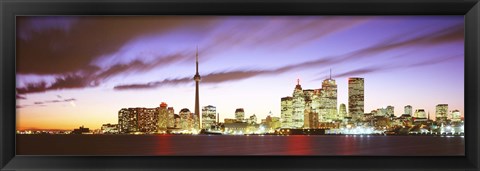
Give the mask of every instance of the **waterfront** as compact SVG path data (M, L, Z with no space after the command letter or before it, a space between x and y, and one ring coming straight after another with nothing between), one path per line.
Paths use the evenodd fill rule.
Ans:
M252 155L303 155L326 156L342 155L351 156L460 156L465 154L465 142L464 137L458 136L403 136L359 135L325 135L307 136L301 135L279 136L260 136L256 135L244 136L200 135L16 135L17 155L101 155L105 156L116 155L153 156L157 155L178 156Z

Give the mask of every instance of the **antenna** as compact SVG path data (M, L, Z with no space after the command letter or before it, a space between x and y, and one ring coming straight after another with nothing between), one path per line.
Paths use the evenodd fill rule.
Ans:
M332 79L331 75L331 71L332 69L330 67L330 79Z
M196 71L198 74L198 46L197 44L196 51Z
M300 80L301 79L297 78L297 85L299 85Z

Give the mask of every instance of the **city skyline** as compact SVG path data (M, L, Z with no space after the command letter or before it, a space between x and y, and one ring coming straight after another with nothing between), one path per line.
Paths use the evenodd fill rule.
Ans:
M271 110L274 116L280 117L280 98L293 90L295 84L287 84L299 78L305 82L302 86L312 88L320 88L322 80L328 77L328 70L333 68L332 78L336 80L338 87L338 97L337 110L342 103L347 104L347 77L365 77L365 112L390 105L395 106L395 116L403 115L403 106L412 105L414 110L421 108L434 115L436 104L449 104L449 109L459 109L463 116L463 17L411 17L248 17L174 17L133 19L129 17L113 21L112 17L100 17L111 24L134 22L156 28L154 21L172 22L177 26L160 34L150 30L150 34L135 34L108 53L100 55L94 52L84 64L72 68L60 66L56 70L46 66L42 68L29 63L26 59L36 59L26 52L29 48L40 51L40 55L55 55L63 50L62 45L51 41L46 50L36 49L32 42L52 32L61 32L59 43L76 32L75 25L96 23L97 18L41 17L20 17L19 32L17 83L17 128L40 127L54 123L57 128L69 129L82 125L97 127L104 123L115 123L118 110L125 107L154 107L165 101L177 111L184 108L193 109L193 89L192 50L198 43L202 79L200 86L200 106L214 105L221 118L234 118L234 109L244 108L246 117L255 114L260 118L265 118ZM384 22L394 25L412 24L407 29L403 28L392 32L398 34L375 34L369 31L374 24L389 28ZM377 40L349 48L345 47L330 51L327 42L339 44L362 40L362 36L373 36ZM290 34L285 40L274 40L268 32ZM236 26L245 26L260 25L243 33ZM162 52L157 52L151 43L165 45ZM258 34L255 40L240 38L250 33ZM288 27L283 30L278 26L286 26L293 23L301 25ZM277 56L281 58L272 63L270 56ZM419 28L427 29L427 33L415 32ZM332 41L343 37L347 42ZM293 60L287 56L304 56ZM356 62L362 62L367 66L356 66ZM215 40L201 35L214 35ZM421 60L414 60L420 56L428 56ZM352 34L360 37L348 39ZM354 33L371 33L361 36ZM29 88L25 88L28 83L34 83ZM38 20L48 21L39 25ZM92 69L92 65L104 69ZM265 24L258 24L262 21L270 21ZM46 84L38 84L43 79ZM415 80L408 85L408 80Z

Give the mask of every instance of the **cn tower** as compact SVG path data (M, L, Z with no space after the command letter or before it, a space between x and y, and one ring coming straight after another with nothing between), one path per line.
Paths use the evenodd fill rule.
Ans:
M201 79L201 78L198 71L198 47L197 45L196 56L196 73L194 77L195 83L196 83L195 100L195 114L199 120L198 119L199 125L199 130L201 127L201 122L199 106L199 82Z

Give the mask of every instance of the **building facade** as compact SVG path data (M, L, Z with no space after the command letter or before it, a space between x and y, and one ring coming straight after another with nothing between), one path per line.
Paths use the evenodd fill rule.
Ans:
M245 120L245 113L243 108L237 108L235 111L235 119L237 119L237 121L242 122Z
M448 104L438 104L436 107L436 114L435 112L436 121L446 121L448 117Z
M293 110L293 98L291 97L284 97L282 98L281 99L281 127L284 128L292 128L292 124L293 122L292 118Z
M355 77L353 78L349 78L348 81L348 98L349 104L348 113L352 118L352 120L356 121L360 121L364 112L364 78L361 78Z
M404 114L406 114L412 116L413 115L412 110L413 112L412 107L411 105L408 105L404 107Z
M137 132L152 133L157 132L158 128L158 114L159 108L123 108L119 111L118 115L119 133L130 133Z
M202 128L205 129L211 129L211 127L215 125L216 119L216 107L211 105L207 105L209 106L204 106L202 109Z

